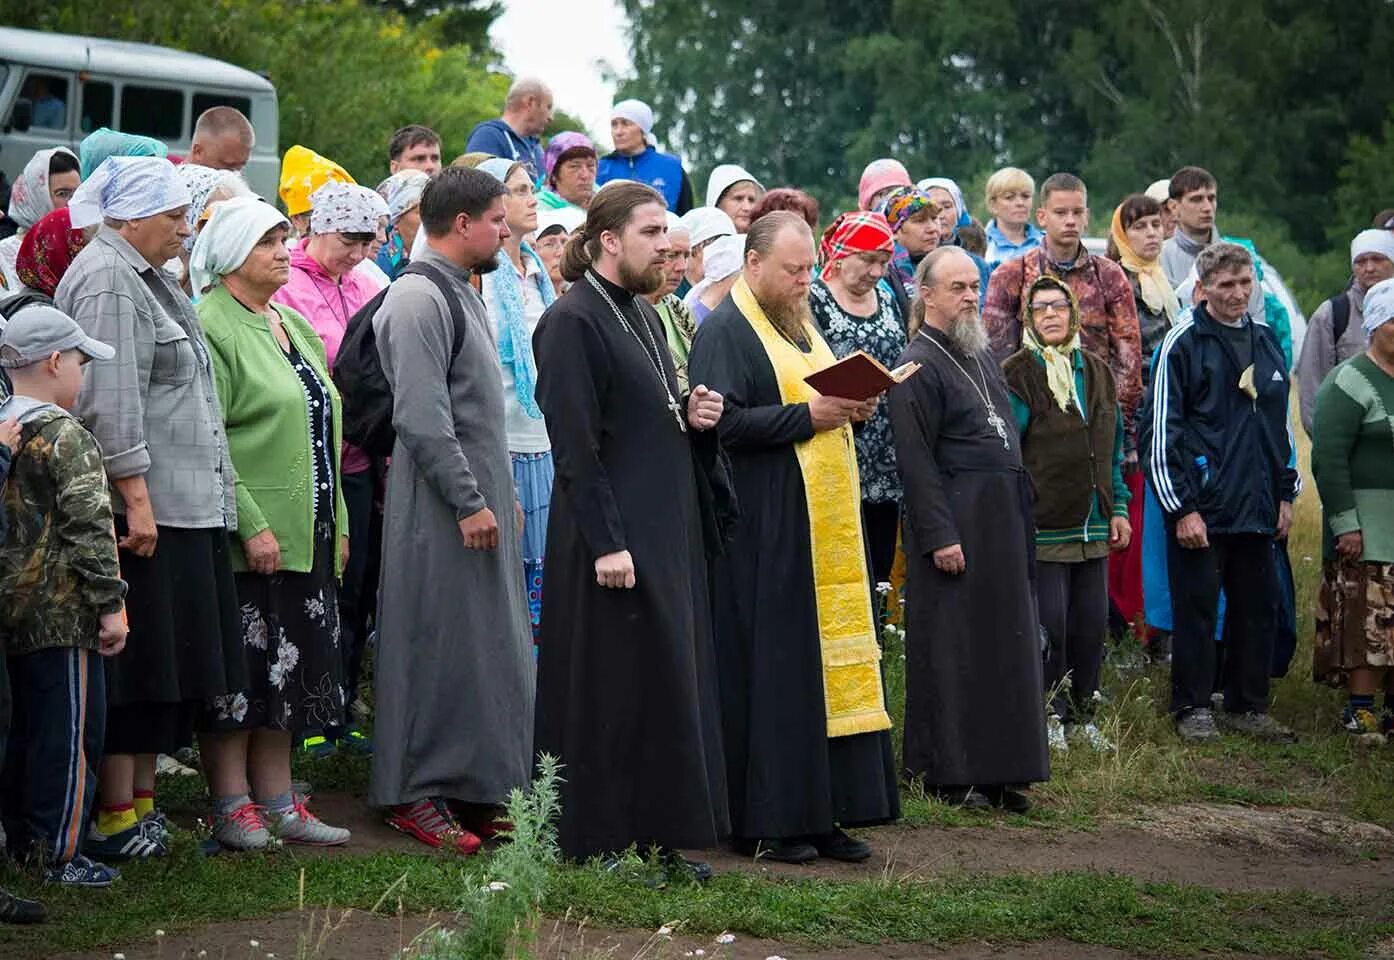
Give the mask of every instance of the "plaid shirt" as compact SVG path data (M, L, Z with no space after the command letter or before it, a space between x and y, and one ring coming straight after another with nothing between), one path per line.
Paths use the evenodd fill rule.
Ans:
M105 225L75 259L56 290L55 305L75 319L90 336L117 349L115 359L87 364L76 410L100 443L107 475L112 480L144 475L157 524L179 528L236 530L234 474L223 429L222 417L202 330L190 301L160 268L153 266L115 230ZM118 493L112 493L115 512L125 512Z

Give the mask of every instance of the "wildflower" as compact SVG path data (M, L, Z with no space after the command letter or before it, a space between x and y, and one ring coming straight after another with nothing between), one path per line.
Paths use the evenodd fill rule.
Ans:
M493 881L488 884L487 889L491 892L500 892L509 889L509 883L502 881Z
M249 946L253 949L259 949L260 945L259 941L253 939L249 941Z
M766 960L786 960L781 956L773 955L764 959Z
M733 943L736 939L734 935L728 932L724 932L716 937L715 942L719 944L726 945Z
M672 925L664 924L658 928L657 935L661 937L670 937L672 934Z
M113 960L126 960L124 953L116 952L118 953L113 954Z
M164 937L166 935L164 929L156 929L154 933L155 937L160 938Z

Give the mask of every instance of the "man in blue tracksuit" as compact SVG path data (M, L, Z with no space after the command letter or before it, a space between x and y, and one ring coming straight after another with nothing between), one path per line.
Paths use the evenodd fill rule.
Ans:
M504 109L501 118L481 122L472 129L466 144L466 152L480 152L523 163L535 185L541 183L544 167L544 154L539 138L551 119L553 111L553 94L543 82L531 78L520 78L513 83L506 97Z
M1168 563L1174 617L1171 706L1181 738L1197 742L1218 736L1210 701L1216 669L1215 629L1220 588L1225 589L1227 619L1222 727L1265 739L1290 740L1292 733L1268 715L1269 671L1275 627L1272 593L1276 580L1273 540L1286 537L1300 483L1292 458L1292 438L1288 421L1289 376L1283 353L1271 328L1248 317L1247 308L1255 279L1252 256L1242 245L1218 242L1205 249L1195 261L1203 297L1189 320L1169 331L1158 351L1144 425L1149 481L1166 515Z
M612 180L632 180L646 183L663 195L669 211L681 217L693 207L693 193L690 180L679 157L657 151L652 130L654 119L652 109L641 101L631 99L616 103L612 109L611 132L615 150L600 159L595 184L599 187Z

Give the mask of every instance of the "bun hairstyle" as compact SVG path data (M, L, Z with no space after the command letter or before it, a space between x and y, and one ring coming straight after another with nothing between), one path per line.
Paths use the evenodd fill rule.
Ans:
M647 204L655 203L666 208L663 196L647 184L631 181L616 181L607 184L595 194L588 207L586 220L571 234L564 249L560 269L563 277L570 282L577 282L601 254L600 236L606 232L620 233L630 222L636 209Z

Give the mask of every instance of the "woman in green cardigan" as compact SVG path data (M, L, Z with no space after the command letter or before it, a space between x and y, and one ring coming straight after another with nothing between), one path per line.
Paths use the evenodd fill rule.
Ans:
M350 831L321 823L291 789L291 738L342 722L346 702L336 586L347 557L347 515L340 484L341 402L328 373L323 343L299 313L269 301L289 277L288 221L267 203L249 197L218 204L198 237L190 264L199 315L208 343L236 480L237 529L233 557L244 644L253 680L252 688L211 704L211 725L222 732L215 748L225 754L211 769L227 772L209 785L214 797L214 836L231 849L262 849L273 839L326 846L346 843Z
M1349 700L1342 719L1348 732L1380 741L1394 733L1394 282L1393 278L1374 285L1365 295L1362 324L1369 348L1332 368L1317 393L1313 421L1312 465L1328 528L1324 533L1324 577L1319 596L1314 657L1314 678L1347 689ZM1383 710L1376 714L1375 698L1383 690Z

